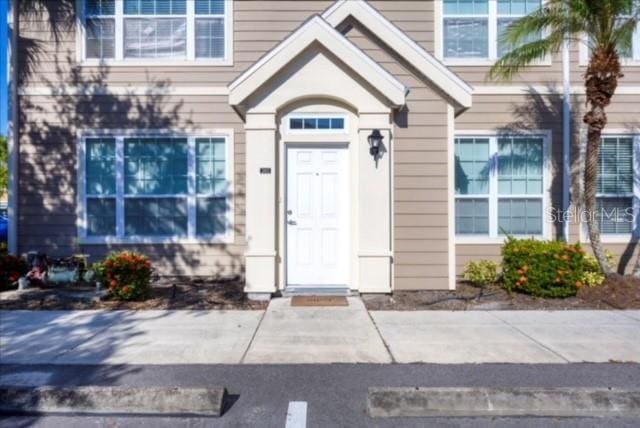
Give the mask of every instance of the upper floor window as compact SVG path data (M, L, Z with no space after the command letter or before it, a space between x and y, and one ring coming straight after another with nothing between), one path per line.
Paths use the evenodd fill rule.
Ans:
M221 62L230 58L230 12L231 2L227 0L84 0L84 59L93 60L115 60L128 61L141 59L150 61L165 60L177 61L184 60L191 60Z
M495 60L510 51L513 47L501 41L502 36L513 22L539 8L544 0L443 0L443 58L451 60L464 60L468 59L479 60Z

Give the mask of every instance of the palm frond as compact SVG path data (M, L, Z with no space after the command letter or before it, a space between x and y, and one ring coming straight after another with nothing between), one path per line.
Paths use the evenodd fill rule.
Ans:
M628 56L632 52L633 48L633 37L638 23L637 19L631 18L626 20L614 30L612 38L613 45L616 46L619 52L623 56Z
M527 43L514 49L510 52L504 55L491 67L488 77L495 80L502 79L509 80L522 69L554 52L556 52L561 48L563 41L563 33L559 32L554 32L547 37Z

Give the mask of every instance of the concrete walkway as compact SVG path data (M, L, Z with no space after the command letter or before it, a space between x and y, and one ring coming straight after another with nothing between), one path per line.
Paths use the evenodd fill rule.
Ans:
M377 363L390 363L391 359L362 301L357 298L349 298L349 307L291 307L289 299L277 299L271 301L264 318L246 355L244 363L321 363L344 362Z
M324 363L405 363L416 362L449 364L498 362L509 363L640 362L640 311L479 311L459 312L437 311L376 311L368 313L360 299L350 298L348 307L290 307L290 299L274 299L266 311L0 311L0 364L199 364Z

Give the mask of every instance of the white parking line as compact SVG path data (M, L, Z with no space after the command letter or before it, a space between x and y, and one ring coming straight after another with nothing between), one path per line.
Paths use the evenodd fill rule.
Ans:
M285 428L306 428L306 424L307 402L303 401L293 401L289 403L287 414Z

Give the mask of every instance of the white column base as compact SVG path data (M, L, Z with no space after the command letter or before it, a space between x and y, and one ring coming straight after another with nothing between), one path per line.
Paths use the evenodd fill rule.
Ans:
M244 290L247 293L272 293L276 291L276 255L245 255L246 282Z
M359 255L359 287L358 291L361 293L391 293L391 257L387 255L377 256Z

